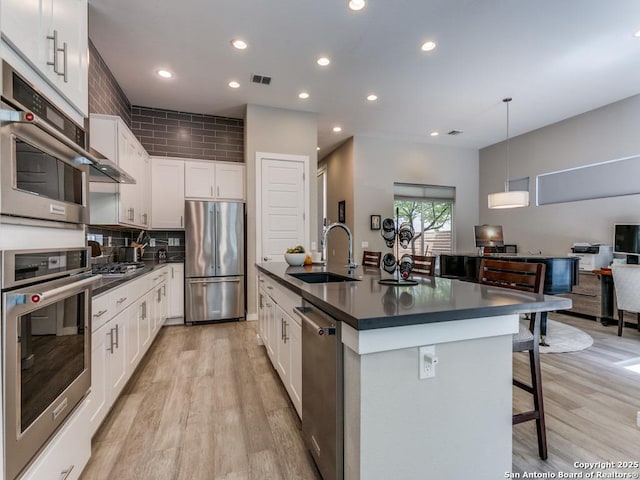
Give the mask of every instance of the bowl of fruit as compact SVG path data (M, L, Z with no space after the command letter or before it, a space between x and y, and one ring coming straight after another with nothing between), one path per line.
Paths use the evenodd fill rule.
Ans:
M284 254L285 260L290 266L302 266L304 263L307 256L305 249L302 245L297 245L294 247L288 248Z

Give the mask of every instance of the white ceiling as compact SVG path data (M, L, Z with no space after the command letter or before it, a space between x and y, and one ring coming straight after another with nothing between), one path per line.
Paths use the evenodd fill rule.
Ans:
M640 39L632 36L640 27L640 0L368 0L366 9L356 13L347 9L347 0L90 0L90 37L133 104L207 114L242 117L245 103L316 112L319 116L318 142L325 152L350 135L365 135L477 148L505 140L506 111L501 99L510 95L510 135L514 136L636 94L640 93ZM273 77L270 87L249 83L252 72ZM232 48L229 42L239 36L250 44L245 52ZM154 73L161 67L176 72L172 80L160 80ZM436 40L438 48L430 53L421 52L420 45L427 40ZM321 54L331 58L330 66L322 68L315 63ZM231 79L242 83L237 91L226 86ZM365 97L373 91L380 99L369 104ZM304 89L311 97L303 101L296 96ZM465 132L456 137L445 134L453 129ZM340 135L331 132L334 125L343 126ZM427 134L434 130L442 133L436 139Z

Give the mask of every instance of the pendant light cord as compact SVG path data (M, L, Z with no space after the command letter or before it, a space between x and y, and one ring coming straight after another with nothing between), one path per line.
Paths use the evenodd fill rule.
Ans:
M512 99L511 97L507 97L502 100L506 103L507 110L506 121L506 173L505 192L509 192L509 182L510 178L509 169L509 103Z

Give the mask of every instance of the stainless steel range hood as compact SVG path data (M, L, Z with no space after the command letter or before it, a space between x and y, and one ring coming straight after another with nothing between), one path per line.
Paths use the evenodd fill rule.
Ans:
M92 182L135 184L136 180L112 161L90 146L88 153L81 158L86 159L89 166L90 180Z

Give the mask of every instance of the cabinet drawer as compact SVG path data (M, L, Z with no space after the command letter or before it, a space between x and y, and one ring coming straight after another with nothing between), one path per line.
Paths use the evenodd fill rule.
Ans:
M579 283L572 288L572 293L585 295L596 296L600 296L601 287L600 280L599 276L591 273L587 273L581 272L579 275Z
M89 399L85 399L78 409L61 428L27 471L21 480L75 480L79 478L82 471L89 460L91 453L91 437L89 417Z

